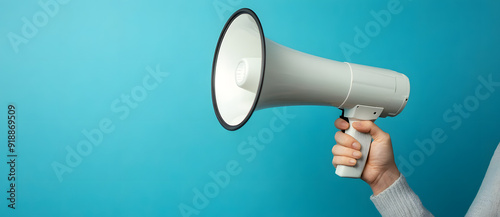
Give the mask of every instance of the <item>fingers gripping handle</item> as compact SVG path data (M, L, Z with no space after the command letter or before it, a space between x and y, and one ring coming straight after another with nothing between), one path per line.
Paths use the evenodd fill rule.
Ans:
M358 131L352 127L352 123L360 120L349 118L349 122L350 126L345 132L347 134L351 136L359 142L361 147L362 158L358 159L356 165L352 166L338 165L336 169L336 174L342 177L356 178L360 178L365 166L369 151L372 138L370 134L366 133L362 133Z
M372 139L371 135L367 133L362 133L353 128L352 124L357 121L366 120L375 120L379 117L383 110L384 109L380 107L376 107L361 105L357 105L352 108L343 110L343 116L348 118L350 126L345 132L347 134L351 136L359 142L361 146L362 157L358 159L356 165L354 166L337 165L336 174L341 177L360 178L364 169L368 156Z

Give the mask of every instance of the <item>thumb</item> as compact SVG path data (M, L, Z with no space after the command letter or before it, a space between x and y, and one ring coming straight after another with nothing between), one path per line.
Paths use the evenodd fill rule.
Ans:
M355 121L357 122L353 122L352 125L357 131L364 133L369 133L375 141L376 140L384 140L389 138L389 134L386 133L379 128L374 122L370 121Z

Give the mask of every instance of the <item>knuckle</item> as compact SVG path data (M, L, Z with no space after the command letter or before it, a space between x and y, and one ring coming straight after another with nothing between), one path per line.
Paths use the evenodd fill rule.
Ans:
M342 132L341 131L337 131L334 137L337 142L338 142L341 137Z
M336 135L335 138L336 141L338 145L340 145L346 147L353 142L354 142L353 138L346 134L339 131Z
M337 151L338 144L337 144L333 146L331 150L332 152L332 154L336 155Z
M334 165L338 165L339 163L339 157L338 156L334 156L332 160L332 164Z
M336 145L332 148L332 154L336 156L338 156L343 155L344 149L344 147L338 144Z
M383 139L386 140L390 140L390 134L389 134L385 132L384 132L381 134Z

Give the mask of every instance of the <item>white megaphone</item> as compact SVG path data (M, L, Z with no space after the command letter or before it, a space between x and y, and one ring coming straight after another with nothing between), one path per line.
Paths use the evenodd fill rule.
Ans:
M410 88L408 79L405 75L390 70L349 63L335 61L306 54L283 46L265 38L260 21L252 10L244 8L237 11L231 16L225 25L219 38L214 58L212 73L212 97L214 109L217 117L222 126L228 130L236 130L243 126L248 120L254 111L270 107L296 105L323 105L334 106L344 110L344 115L350 123L361 120L374 120L380 117L395 116L401 112L407 103ZM358 140L361 145L362 158L358 160L356 165L352 167L338 165L335 173L342 177L360 178L363 171L372 139L369 134L361 133L351 127L345 132Z

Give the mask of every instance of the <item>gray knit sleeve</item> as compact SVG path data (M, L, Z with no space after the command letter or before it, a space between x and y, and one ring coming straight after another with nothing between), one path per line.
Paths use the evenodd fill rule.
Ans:
M466 217L500 216L500 145L499 143L491 160L485 176L478 192L475 198L466 215Z
M415 194L406 181L405 177L401 174L399 178L390 186L378 195L374 196L372 195L370 198L382 216L386 217L426 217L433 216L422 204L418 196Z

